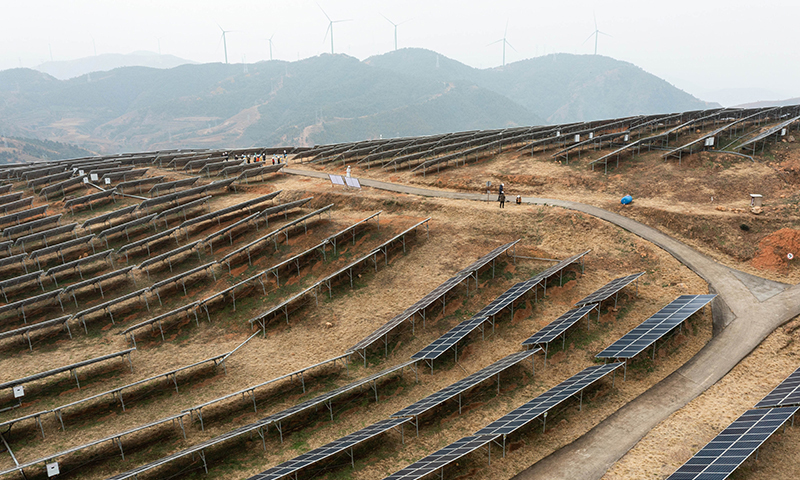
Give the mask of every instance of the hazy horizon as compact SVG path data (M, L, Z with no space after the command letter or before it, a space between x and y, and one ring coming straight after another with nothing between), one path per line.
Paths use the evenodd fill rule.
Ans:
M334 20L349 20L334 24L335 51L362 59L394 49L394 28L384 15L398 24L398 47L426 48L478 69L502 65L502 39L508 22L506 63L551 53L593 54L594 14L600 31L607 33L598 38L598 54L629 62L704 100L725 103L721 97L741 98L737 101L773 100L800 97L800 86L796 86L799 53L793 47L793 19L800 11L800 4L788 1L748 2L742 0L694 2L678 0L665 4L652 5L631 1L575 1L567 8L554 4L542 5L504 0L491 3L411 0L401 4L383 1L331 0L276 0L263 2L203 0L139 1L131 3L78 0L66 3L55 0L35 0L7 5L3 12L10 21L0 35L4 47L0 52L0 70L19 67L33 68L50 60L74 60L104 53L126 54L141 51L168 54L199 63L225 61L219 25L226 29L229 63L251 63L269 59L269 38L273 36L273 59L292 61L330 52L330 37L325 35L329 24L320 7Z

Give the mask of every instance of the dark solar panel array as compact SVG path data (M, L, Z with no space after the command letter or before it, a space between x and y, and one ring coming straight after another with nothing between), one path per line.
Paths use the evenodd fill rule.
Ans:
M153 220L156 214L150 214L150 215L126 222L103 230L97 234L97 238L103 238L126 230L135 226L141 225Z
M104 214L91 218L85 221L81 226L81 228L86 228L89 226L100 223L104 223L114 218L122 217L133 213L133 211L137 209L137 204L132 206L126 207Z
M527 359L540 350L539 348L511 354L476 372L408 406L393 414L392 417L406 417L417 416L446 401L523 360Z
M104 191L75 198L68 200L63 204L64 208L70 208L79 205L88 203L97 200L109 197L116 193L116 189L110 189Z
M172 214L180 212L184 212L186 209L193 208L208 202L213 197L209 195L200 198L180 205L163 211L157 214L153 219L153 221L157 220L161 218L166 217Z
M48 185L40 190L37 195L48 197L46 196L50 194L67 188L71 186L77 185L82 183L85 176L84 175L68 179L57 183Z
M89 235L70 240L32 251L29 255L30 260L36 259L40 256L56 252L69 248L91 242L95 237L95 235Z
M85 257L60 265L52 267L45 272L45 276L51 276L62 271L77 267L86 263L99 260L106 258L113 253L114 249L108 249L108 250Z
M22 220L36 216L45 214L46 211L49 205L43 205L45 206L34 207L34 208L17 212L0 217L0 226L8 225L14 223L18 223Z
M3 313L25 307L25 306L37 303L42 301L51 300L60 296L62 289L57 289L59 290L52 291L12 303L0 306L0 313Z
M214 212L191 219L184 222L180 227L185 227L208 220L240 210L247 209L264 202L271 200L281 193L283 191L280 190L266 195L218 210Z
M785 406L800 405L800 367L788 377L772 391L754 406L758 408L781 407Z
M196 241L177 248L165 253L151 258L143 262L139 266L139 268L142 269L167 259L173 256L178 254L192 249L197 246L201 244L202 240L198 240Z
M585 369L556 386L522 405L476 432L476 435L508 435L521 428L581 391L595 382L624 365L619 362L589 367Z
M62 214L58 214L47 216L47 217L12 226L7 227L2 230L2 237L12 237L23 232L29 232L35 229L45 227L45 226L59 222Z
M0 390L17 386L64 372L70 371L82 367L129 354L137 349L127 349L121 351L82 361L25 377L0 384Z
M485 317L473 317L460 323L439 337L421 350L411 356L412 358L419 359L436 359L477 328L489 318Z
M596 358L632 358L644 350L711 301L716 295L682 295L598 354Z
M462 438L443 448L406 467L391 475L387 476L384 480L416 480L445 467L451 464L470 453L488 444L498 437L495 435L475 435Z
M249 480L276 480L295 473L302 469L322 461L361 443L371 439L391 429L402 425L411 419L405 418L392 418L383 420L355 432L340 438L321 447L314 449L256 475L249 477Z
M63 293L66 294L84 287L115 278L119 276L123 276L129 274L133 268L137 268L134 266L127 267L117 270L80 282L68 285L63 289Z
M73 232L78 225L77 223L71 223L73 224L64 225L43 231L27 235L17 238L14 246L24 245L24 243L39 240L45 240L48 238L57 236Z
M32 205L34 197L32 196L30 197L22 198L22 199L10 202L0 205L0 209L3 214L22 208L30 207Z
M779 428L795 414L800 407L786 407L782 408L748 410L713 439L675 472L666 480L724 480L731 474L771 436Z
M581 300L575 304L579 306L594 303L599 303L609 298L644 274L646 272L640 272L638 273L615 279L610 282Z
M589 304L570 310L556 319L524 341L522 345L533 345L547 343L552 341L565 332L582 318L590 313L591 310L598 306L595 304Z

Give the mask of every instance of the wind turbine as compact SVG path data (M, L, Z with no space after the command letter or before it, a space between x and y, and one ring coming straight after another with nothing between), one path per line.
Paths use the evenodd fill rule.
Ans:
M227 45L226 38L226 34L234 32L235 31L228 31L224 30L218 23L218 26L220 29L222 33L221 38L223 42L224 47L225 63L228 64Z
M323 43L327 37L329 31L330 32L331 44L331 54L334 54L334 39L333 24L343 22L350 21L350 19L340 20L333 21L327 14L317 2L318 6L323 13L329 21L328 30L327 28L325 36L323 39Z
M584 44L590 39L594 36L595 40L594 55L597 55L598 39L598 38L600 34L605 35L610 37L612 36L604 32L599 31L596 20L596 14L592 14L594 15L595 31L582 43Z
M516 50L507 40L507 36L508 22L507 22L503 38L489 44L487 46L502 42L503 44L503 62L502 64L504 68L506 64L506 52L505 48L507 44L510 47L516 52Z
M397 44L397 27L409 21L410 20L406 20L400 23L396 24L391 20L387 17L381 14L389 23L393 25L394 29L394 48L395 52L398 49Z
M274 34L268 39L267 39L269 43L270 61L274 60L273 59L273 43L272 39L273 39L275 34Z

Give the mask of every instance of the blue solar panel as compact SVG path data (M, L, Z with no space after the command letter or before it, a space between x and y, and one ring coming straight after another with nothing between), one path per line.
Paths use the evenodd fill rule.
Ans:
M522 345L531 345L549 343L565 332L582 318L590 313L592 309L598 306L597 304L589 304L570 310L524 341Z
M718 435L675 472L666 480L724 480L732 473L753 453L779 428L797 412L800 407L785 407L770 409L753 409L747 411Z
M478 431L475 435L508 435L521 428L566 400L575 395L596 381L611 373L622 366L621 362L609 364L589 367L556 386L517 408Z
M598 354L596 358L632 358L636 356L693 314L710 302L717 295L682 295Z
M509 355L498 361L422 399L392 415L392 417L400 417L417 416L424 412L469 389L483 381L499 373L509 367L531 356L542 349L537 348L530 350L516 353Z
M384 478L384 480L416 480L447 466L464 456L486 445L490 442L497 438L497 436L487 435L476 435L462 438L451 444L435 452L391 475Z
M488 320L486 317L474 317L460 323L412 356L415 359L436 359L477 328L484 322Z
M334 455L372 438L393 428L398 427L409 421L409 418L389 418L376 423L298 456L293 459L253 476L248 480L276 480L294 474L302 469L322 461Z
M755 408L761 408L778 407L794 405L800 405L800 367L788 377L756 405Z
M645 272L638 273L615 279L610 282L599 289L578 302L574 305L584 305L592 303L599 303L609 298L644 274Z

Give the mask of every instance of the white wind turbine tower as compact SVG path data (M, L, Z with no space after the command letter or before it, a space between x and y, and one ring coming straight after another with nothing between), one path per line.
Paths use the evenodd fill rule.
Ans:
M327 28L325 36L323 39L323 44L330 31L331 47L331 54L334 54L334 40L333 23L339 23L343 22L350 21L350 19L340 20L335 21L330 18L321 6L317 3L318 6L323 13L329 21L328 30Z
M381 14L382 17L386 19L389 23L393 25L394 29L394 48L395 52L398 48L397 43L397 28L398 26L408 22L410 20L406 20L400 23L396 24L391 20L387 17Z
M234 32L235 31L230 31L224 30L218 23L218 26L222 32L221 39L223 41L224 51L225 63L228 64L227 44L226 39L226 34Z
M595 38L594 55L597 55L598 42L598 38L600 34L605 35L610 37L612 36L604 32L599 31L596 20L596 14L592 14L594 15L595 31L583 42L584 44L590 39L591 39L593 35Z
M510 47L516 52L516 50L507 40L507 36L508 22L507 22L503 38L489 44L487 46L502 42L503 46L503 60L502 64L504 68L506 64L506 50L505 48L507 44Z
M270 62L271 61L273 60L273 39L275 34L274 34L266 40L268 40L269 44Z

